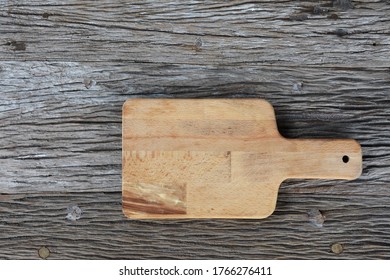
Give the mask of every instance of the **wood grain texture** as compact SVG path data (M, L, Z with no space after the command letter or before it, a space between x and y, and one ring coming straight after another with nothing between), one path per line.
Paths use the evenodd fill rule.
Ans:
M122 179L123 211L127 217L135 219L237 218L260 219L270 216L274 211L280 184L286 179L295 178L356 179L361 175L362 165L362 156L360 144L350 139L297 139L293 140L282 137L277 129L274 111L271 104L261 99L144 99L130 99L124 103L122 113Z
M206 259L211 258L246 259L379 259L388 258L390 220L388 215L390 202L389 196L365 196L353 194L346 197L328 193L292 194L281 191L276 210L269 219L257 220L171 220L157 221L125 220L121 208L121 193L89 193L2 195L2 232L0 236L1 258L13 259L17 258L34 259L38 258L38 251L43 245L50 249L50 259ZM81 218L76 221L67 218L68 208L70 204L79 206L82 211ZM336 255L330 250L333 243L341 243L345 249L342 254ZM290 186L284 184L282 190Z
M0 210L0 258L38 258L38 249L46 245L52 253L49 258L311 258L390 258L389 234L390 138L390 68L389 1L352 1L353 8L325 1L264 1L258 2L236 1L146 1L130 3L126 1L26 1L0 0ZM291 138L351 138L360 141L363 151L363 174L357 181L343 182L293 179L283 183L279 193L278 210L270 218L260 221L174 221L158 222L126 221L121 211L121 106L130 97L198 98L203 97L247 97L264 98L274 105L279 129L283 136ZM344 249L341 255L332 254L330 247L333 243L344 244ZM66 209L77 209L79 205L84 214Z

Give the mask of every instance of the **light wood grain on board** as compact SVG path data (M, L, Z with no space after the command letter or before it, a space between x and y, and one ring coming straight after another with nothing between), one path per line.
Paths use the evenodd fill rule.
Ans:
M329 178L354 179L360 176L362 167L361 150L360 146L355 140L289 140L282 137L278 132L272 105L260 99L133 99L124 103L122 116L123 126L122 176L123 206L124 212L128 217L141 219L170 218L265 218L272 214L275 208L279 187L282 181L289 178ZM245 112L243 118L237 112ZM159 115L164 115L160 120Z

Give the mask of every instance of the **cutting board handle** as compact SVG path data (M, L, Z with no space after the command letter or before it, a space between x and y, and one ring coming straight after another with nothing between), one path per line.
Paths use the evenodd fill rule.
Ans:
M362 170L362 153L360 144L356 141L351 139L320 139L316 140L310 139L285 139L289 143L286 146L286 154L287 164L286 168L287 178L302 178L333 179L345 179L350 180L358 178L361 174Z

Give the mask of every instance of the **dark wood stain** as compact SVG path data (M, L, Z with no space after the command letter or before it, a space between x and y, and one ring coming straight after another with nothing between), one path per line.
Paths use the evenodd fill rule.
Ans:
M339 19L339 16L336 14L331 14L326 17L329 19L333 19L334 20Z
M123 204L123 208L132 212L138 213L159 214L186 214L186 211L181 209L171 208L163 204L159 204L155 205L147 203L148 204L143 204L135 203L130 199L124 197Z
M13 51L25 51L26 49L26 42L22 41L15 41L14 40L7 42L6 45L11 46Z
M341 9L342 11L346 11L350 9L354 8L354 6L351 0L333 0L333 7L335 7Z
M157 185L145 184L141 189L136 187L135 188L131 187L131 184L128 184L126 189L123 192L122 202L125 210L129 210L134 213L165 214L186 214L186 185Z

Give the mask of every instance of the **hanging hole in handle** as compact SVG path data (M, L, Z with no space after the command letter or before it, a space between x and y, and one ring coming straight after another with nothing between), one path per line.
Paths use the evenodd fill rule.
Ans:
M342 160L344 163L348 163L349 161L349 156L345 155L342 157Z

